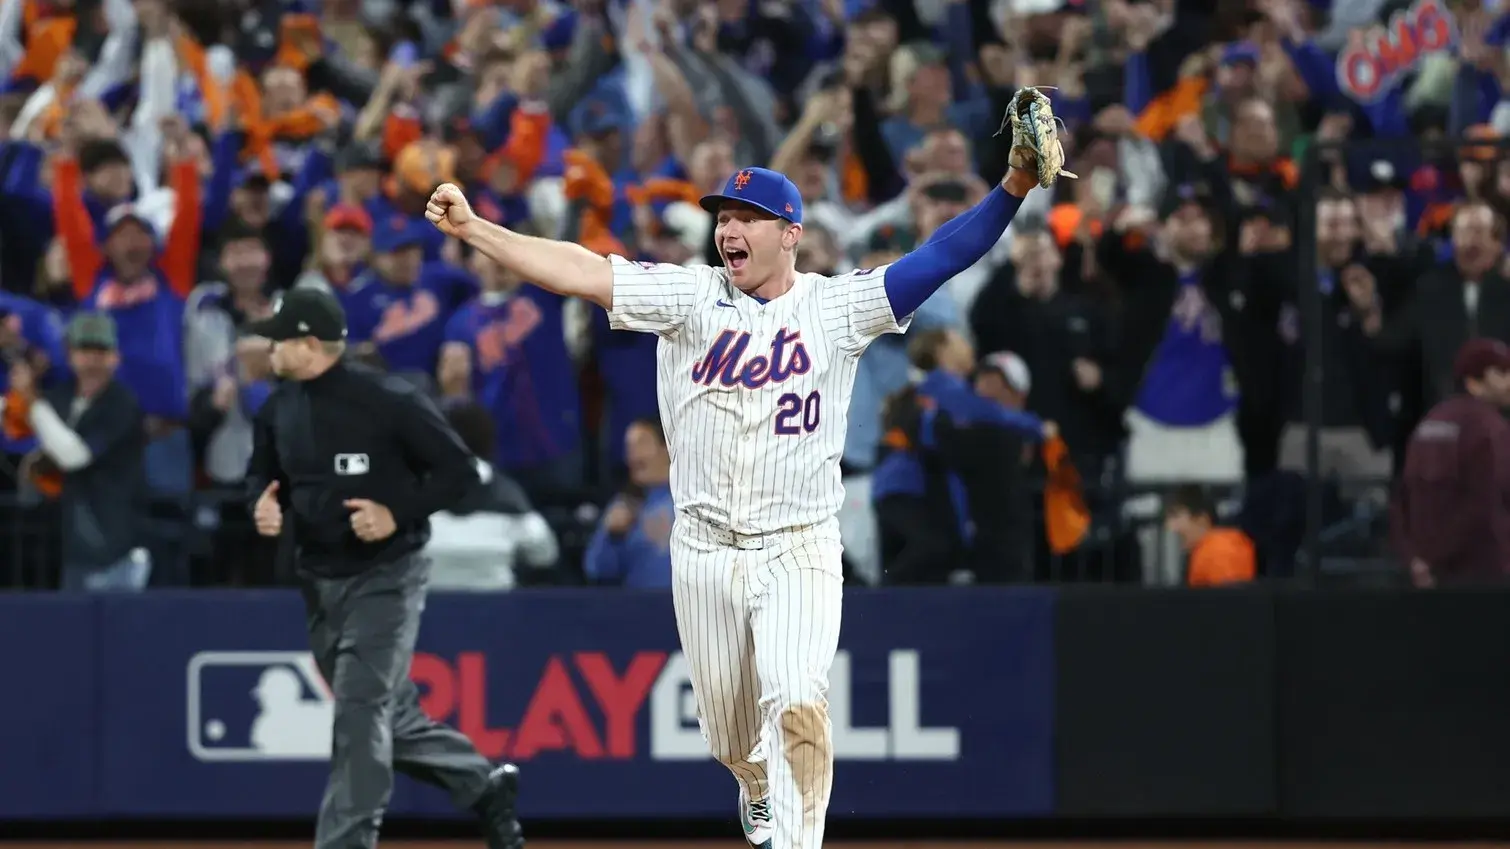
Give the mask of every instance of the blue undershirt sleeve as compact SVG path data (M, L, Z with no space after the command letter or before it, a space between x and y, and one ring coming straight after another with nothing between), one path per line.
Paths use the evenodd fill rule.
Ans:
M913 312L951 278L969 268L985 256L998 241L1024 201L998 186L992 189L979 204L945 224L924 244L887 267L884 282L885 291L894 316L899 320Z

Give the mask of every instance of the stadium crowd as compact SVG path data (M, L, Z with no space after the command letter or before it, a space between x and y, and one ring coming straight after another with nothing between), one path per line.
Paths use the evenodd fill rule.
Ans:
M1303 527L1305 339L1320 343L1319 473L1334 481L1328 513L1362 541L1345 553L1378 555L1388 489L1417 420L1469 380L1504 375L1499 359L1454 360L1471 337L1510 340L1505 234L1510 168L1496 141L1510 129L1506 50L1510 19L1484 0L555 0L0 0L0 346L7 358L3 439L18 506L8 537L39 521L61 523L62 553L37 559L13 539L9 582L95 588L279 581L277 550L252 534L239 491L255 414L271 386L266 343L238 333L290 286L328 287L346 307L352 357L411 377L431 390L482 464L478 491L433 524L437 586L497 590L525 582L665 586L672 507L655 396L655 337L611 331L602 312L546 294L446 239L423 219L424 200L440 182L460 183L484 216L512 227L651 262L716 262L709 216L696 204L741 165L762 164L793 176L808 210L798 270L831 274L891 262L976 201L1005 171L1000 115L1017 85L1050 85L1075 179L1033 194L996 250L925 303L906 338L883 337L863 357L844 447L846 564L860 582L1115 580L1209 584L1287 574ZM1150 522L1191 553L1186 569ZM1301 179L1308 145L1317 148L1315 180Z

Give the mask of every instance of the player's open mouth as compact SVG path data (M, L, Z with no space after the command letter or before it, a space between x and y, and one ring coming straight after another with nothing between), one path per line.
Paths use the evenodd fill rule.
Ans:
M747 252L741 249L731 248L725 248L725 257L726 263L730 270L738 270L744 267L748 261L749 257Z

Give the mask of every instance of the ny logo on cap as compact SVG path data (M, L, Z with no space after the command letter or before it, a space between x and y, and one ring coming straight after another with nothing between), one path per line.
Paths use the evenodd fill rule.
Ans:
M742 190L747 186L751 179L751 172L747 170L738 173L734 179L734 186L735 190Z

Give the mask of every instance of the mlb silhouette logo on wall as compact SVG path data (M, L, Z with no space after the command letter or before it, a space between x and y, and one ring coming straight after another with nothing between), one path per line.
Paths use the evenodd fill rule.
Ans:
M311 653L290 651L234 652L202 652L189 659L187 681L187 742L191 754L201 762L293 761L321 761L329 759L334 704Z

